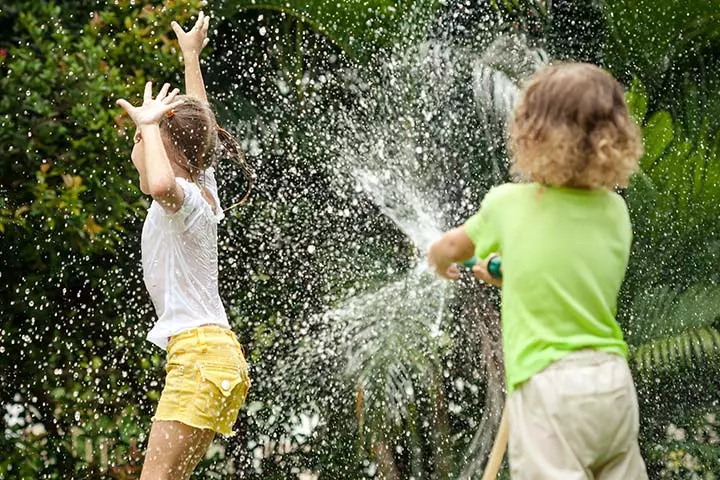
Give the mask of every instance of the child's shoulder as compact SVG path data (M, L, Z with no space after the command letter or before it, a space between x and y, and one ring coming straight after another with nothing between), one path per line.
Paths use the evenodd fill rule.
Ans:
M543 203L549 196L553 201L549 204L556 206L566 205L611 204L615 208L625 209L626 205L622 196L613 191L604 189L598 190L589 190L552 187L536 183L506 183L494 187L490 189L483 200L484 206L494 205L496 209L501 206L512 206L520 208L524 205Z
M539 187L537 184L527 183L505 183L493 187L489 190L486 196L486 200L494 201L506 198L515 198L519 196L523 196L530 195L537 192Z
M513 198L522 197L543 198L546 192L551 192L561 196L574 197L599 198L604 198L608 201L624 205L624 198L616 192L606 189L591 190L559 187L552 187L536 183L506 183L492 187L487 194L488 197L496 198L513 197Z

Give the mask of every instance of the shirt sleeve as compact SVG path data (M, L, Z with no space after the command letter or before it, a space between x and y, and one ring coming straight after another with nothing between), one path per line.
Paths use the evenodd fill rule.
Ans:
M223 208L222 208L218 193L218 187L215 176L215 167L210 167L204 171L200 180L201 184L210 192L213 199L215 203L216 208L215 212L216 216L220 220L224 217Z
M215 173L215 167L209 167L204 171L202 175L201 182L214 196L218 196L218 189L217 184L214 173Z
M182 205L179 210L173 213L168 213L162 208L161 210L167 218L172 228L179 230L184 230L187 220L194 212L198 211L204 201L197 187L193 185L184 178L176 177L176 183L182 188L184 196Z
M495 217L494 212L496 208L495 195L495 190L490 190L485 197L478 212L476 213L465 222L464 227L475 248L475 256L478 258L485 258L490 254L494 252L501 253L501 249L500 232Z
M619 195L615 193L619 207L619 214L624 226L624 234L625 256L626 262L628 262L632 246L633 236L632 224L631 219L626 201Z

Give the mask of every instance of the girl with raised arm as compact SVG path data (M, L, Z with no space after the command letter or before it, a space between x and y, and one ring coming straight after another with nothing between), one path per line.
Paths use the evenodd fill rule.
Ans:
M251 176L236 140L217 125L215 116L208 103L200 67L199 54L206 44L209 19L201 12L194 27L187 33L175 22L171 25L177 35L184 59L187 96L165 84L153 99L151 82L146 84L143 105L136 107L124 100L117 101L136 124L132 160L139 174L141 191L153 198L142 231L142 260L144 280L157 314L157 321L147 336L148 340L167 351L166 381L151 427L141 480L188 479L217 433L230 436L240 408L244 402L250 383L245 359L239 342L230 328L218 288L217 224L225 217L219 200L213 167L220 158L231 157L241 164L247 183L246 198L251 186Z

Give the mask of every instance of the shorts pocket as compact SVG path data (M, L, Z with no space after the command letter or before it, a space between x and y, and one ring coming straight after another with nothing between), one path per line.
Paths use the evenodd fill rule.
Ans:
M249 380L246 369L243 364L237 366L233 366L225 364L203 363L199 363L198 368L201 384L201 389L206 394L202 396L208 402L204 405L197 405L202 408L223 410L228 408L233 409L239 409L245 401L249 387Z
M185 365L179 362L167 362L165 368L166 374L169 375L173 374L176 375L180 374L180 375L184 374L185 370Z

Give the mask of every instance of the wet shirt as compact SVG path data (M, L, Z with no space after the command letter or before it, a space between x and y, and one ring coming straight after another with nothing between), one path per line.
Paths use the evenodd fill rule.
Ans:
M157 321L147 336L148 340L164 349L167 345L168 338L183 331L207 324L214 324L229 328L227 317L218 291L218 268L217 225L224 217L219 201L213 168L209 168L198 181L209 190L217 208L216 212L204 198L198 185L176 177L177 184L184 190L183 204L177 212L168 214L159 203L152 201L142 230L142 261L144 281L156 310Z
M480 210L465 223L466 232L474 243L476 256L482 258L493 252L501 253L503 265L502 305L501 310L504 354L508 393L550 364L577 350L590 348L627 357L628 350L620 328L615 319L618 293L627 267L632 237L629 215L624 200L616 193L606 190L586 190L550 187L533 184L506 184L492 189L483 200Z

